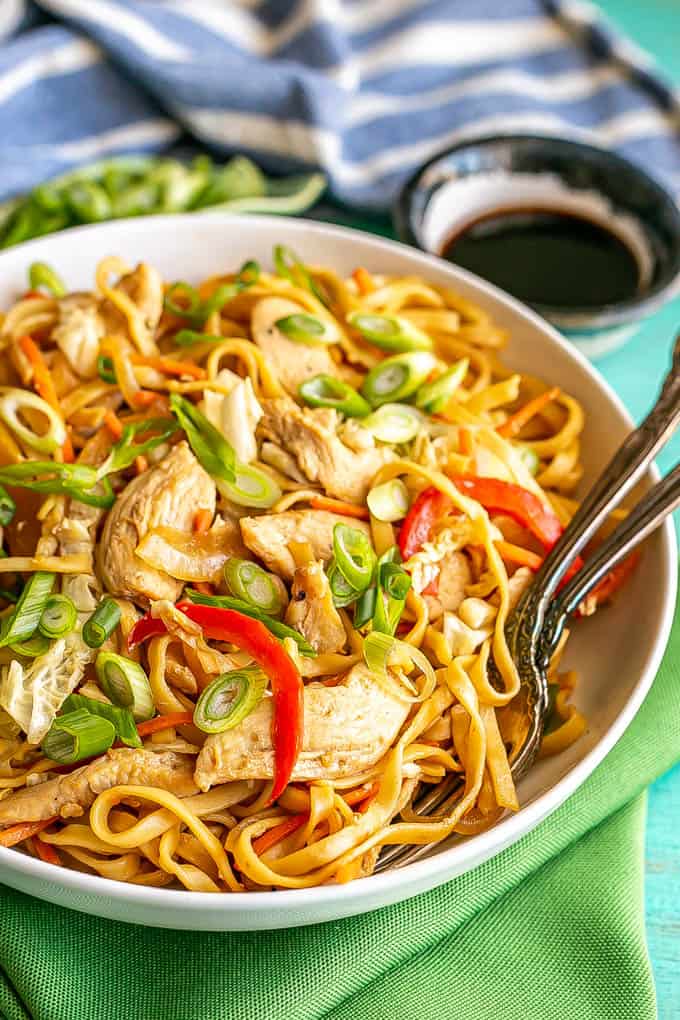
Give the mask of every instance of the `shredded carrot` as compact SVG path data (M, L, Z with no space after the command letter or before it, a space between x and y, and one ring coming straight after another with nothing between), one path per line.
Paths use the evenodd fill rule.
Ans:
M158 731L183 725L188 725L193 723L193 713L188 712L180 712L159 716L147 721L138 724L137 729L140 737L146 736Z
M60 866L62 862L57 851L52 845L45 842L35 835L31 840L32 847L39 858L48 863L55 865Z
M527 567L536 572L543 563L543 557L531 551L506 541L496 541L494 544L498 552L505 561Z
M61 413L61 408L52 376L42 353L32 337L27 334L19 338L18 345L30 364L33 371L33 381L34 387L39 396L58 412ZM64 462L72 463L75 459L71 438L68 436L62 447L62 457Z
M123 433L123 425L115 412L109 409L106 412L103 417L103 422L107 428L108 428L115 440L120 439Z
M202 379L206 377L206 370L200 366L190 361L182 361L170 358L162 357L155 357L136 355L132 355L131 360L135 364L146 366L154 369L164 374L181 377L186 376L197 379Z
M291 816L278 825L271 828L255 839L252 844L252 848L258 856L261 855L306 823L310 815L306 813Z
M147 470L149 465L146 457L142 455L138 455L135 459L134 463L135 465L136 474L140 475Z
M344 801L350 806L360 804L365 800L374 796L379 791L379 782L375 781L370 787L366 788L365 786L356 788L344 794Z
M354 280L361 295L367 295L371 293L376 289L372 275L362 266L356 268L352 274Z
M497 427L498 434L505 438L511 438L519 434L522 428L527 424L529 420L537 414L548 404L558 397L560 393L559 387L553 387L529 401L508 418L504 423Z
M193 584L194 589L204 595L213 596L215 592L214 587L210 582L200 581L194 581Z
M34 822L23 822L15 824L0 832L0 846L7 847L12 847L35 835L45 829L56 821L58 816L53 816L48 819Z
M310 498L309 502L312 507L316 509L320 509L364 520L370 520L370 513L366 507L360 506L341 500L319 495Z
M37 290L33 289L28 289L22 296L22 300L39 298L41 299L46 297L46 295Z
M196 533L203 533L208 531L211 526L213 518L213 512L207 508L200 508L194 516L193 523L193 531Z
M141 409L147 408L158 398L158 394L153 391L145 390L140 390L136 393L135 393L132 399L134 407Z
M473 452L472 437L469 429L465 426L460 426L458 431L459 449L461 454L465 456L471 456Z

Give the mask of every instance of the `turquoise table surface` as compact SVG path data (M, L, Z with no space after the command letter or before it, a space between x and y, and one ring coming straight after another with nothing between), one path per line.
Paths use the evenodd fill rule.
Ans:
M649 949L655 976L660 1020L680 1020L680 764L655 783L649 792L646 858L646 917ZM637 422L653 404L661 380L668 369L673 341L680 328L680 295L643 324L625 347L598 360L596 366L620 396ZM597 4L617 26L655 57L662 70L680 86L680 0L598 0ZM316 216L392 236L389 220L382 217L359 217L354 213L325 205L314 212ZM665 472L680 460L680 435L676 435L657 460Z

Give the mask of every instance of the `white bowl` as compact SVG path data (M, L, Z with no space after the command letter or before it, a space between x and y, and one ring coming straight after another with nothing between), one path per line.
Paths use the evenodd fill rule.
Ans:
M273 893L207 894L132 886L52 866L16 851L0 848L0 881L32 895L88 913L146 925L195 930L253 930L288 927L326 921L371 910L421 893L477 866L523 836L575 791L614 745L636 713L656 674L669 634L675 602L677 549L670 520L647 544L641 564L613 607L575 626L569 646L568 661L582 676L575 698L590 722L586 735L562 755L539 762L520 783L521 810L479 836L435 847L429 856L405 868L342 885ZM290 244L306 262L327 264L346 274L359 264L379 273L421 276L452 287L487 310L511 335L505 357L512 366L558 383L582 402L587 418L583 455L586 484L590 484L629 430L632 422L614 393L586 361L536 314L484 281L433 256L356 231L306 221L259 217L234 217L216 214L147 218L79 228L25 244L0 256L0 307L7 307L27 285L27 267L35 259L52 263L71 289L92 288L95 263L106 255L118 254L132 263L143 259L155 265L167 279L197 280L220 271L230 271L251 257L269 265L273 244Z

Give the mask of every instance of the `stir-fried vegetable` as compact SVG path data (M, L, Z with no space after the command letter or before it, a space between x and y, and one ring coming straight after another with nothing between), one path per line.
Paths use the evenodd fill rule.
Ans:
M254 608L268 615L276 616L280 614L284 607L284 600L280 583L277 578L267 572L256 563L236 557L232 557L225 563L224 574L228 586L235 597L241 599Z
M76 693L71 693L65 700L62 706L62 713L66 715L77 710L85 710L93 715L102 717L112 723L115 728L117 739L129 747L141 747L142 743L132 714L129 710Z
M42 572L38 571L31 576L25 585L17 603L11 615L3 621L2 630L0 634L0 646L9 645L26 640L34 634L38 628L46 604L54 585L55 577L53 573Z
M465 378L469 367L469 358L463 358L431 381L422 385L416 394L415 401L416 406L431 414L435 414L442 411L453 397Z
M33 262L29 268L29 284L30 288L37 290L43 287L50 291L54 297L59 298L63 297L67 292L65 285L54 269L46 263L42 262Z
M408 442L416 436L424 423L424 417L417 409L409 405L397 403L384 403L362 421L362 426L366 428L380 441L393 444L399 444Z
M4 488L0 485L0 527L4 527L12 521L16 512L16 504L14 500Z
M388 666L394 664L402 665L410 661L419 668L425 679L423 688L420 692L420 699L430 695L436 686L436 677L433 667L421 650L389 635L373 631L364 638L363 645L363 653L365 661L371 672L385 682L389 682Z
M409 508L409 496L407 488L401 479L396 478L383 483L371 489L367 496L367 504L372 515L378 520L386 522L395 522L405 517Z
M274 635L280 639L290 638L297 644L302 655L313 657L317 654L309 643L298 631L274 618L269 614L242 599L229 596L214 596L206 595L188 587L184 592L184 596L198 605L203 605L234 610L259 621Z
M30 658L36 658L45 654L48 650L50 646L50 640L46 636L39 632L35 632L32 636L20 641L13 641L9 646L11 650L17 654Z
M399 546L402 558L407 560L416 553L429 538L434 524L446 513L451 509L451 499L435 487L429 487L421 492L414 501L404 521L399 536Z
M298 313L286 316L276 320L275 325L282 333L290 339L300 343L311 345L326 344L330 345L338 342L338 334L331 324L307 313Z
M313 407L328 407L333 408L347 416L363 418L371 412L371 405L353 388L341 380L327 374L320 374L304 381L299 388L299 396L309 405Z
M96 469L84 464L69 464L50 461L36 461L32 460L0 467L0 484L14 486L48 494L67 495L85 504L101 508L109 508L114 504L115 498L109 479L105 478L100 479Z
M266 509L275 504L281 497L282 493L278 484L271 475L253 465L244 464L237 461L235 465L235 477L233 482L217 479L219 489L227 498L238 505Z
M85 622L82 629L82 636L85 643L91 648L99 648L111 635L118 625L121 618L121 610L117 603L111 597L105 597L99 604L92 615Z
M113 446L108 457L97 471L100 478L113 473L126 469L134 463L137 457L145 456L168 440L178 429L177 422L173 419L161 418L152 418L124 425L121 437ZM137 437L148 433L155 433L147 439L142 441L137 441Z
M55 719L42 743L42 751L46 757L60 764L71 764L103 753L111 747L116 737L116 730L112 722L100 716L96 716L85 709L77 709Z
M62 594L55 594L49 596L42 611L38 626L40 633L51 640L64 636L76 627L77 617L77 610L73 601L69 596Z
M327 570L327 575L334 605L339 608L347 606L353 603L360 597L361 592L354 588L338 568L336 560L333 558L330 563Z
M361 389L362 394L372 406L377 407L383 404L404 400L414 394L434 369L437 363L433 355L423 350L409 353L397 355L384 359L369 372L364 379Z
M398 352L408 352L421 350L428 351L432 350L433 343L430 337L404 317L380 315L358 312L354 312L347 316L347 322L361 333L363 337L381 349Z
M226 608L183 602L177 607L202 628L205 638L234 644L251 656L269 678L274 702L272 736L274 748L275 770L273 785L267 803L273 803L287 786L301 747L303 714L303 684L297 668L282 646L260 621ZM162 619L144 618L130 631L129 642L131 646L153 633L163 633L166 629ZM155 626L149 628L149 620Z
M229 483L236 482L236 458L232 447L194 404L178 394L173 393L170 398L170 407L179 424L186 434L190 445L196 457L203 467L214 479Z
M95 664L98 681L102 690L114 704L131 712L135 721L143 721L152 717L156 713L153 696L146 673L138 662L112 652L102 651L98 654Z
M206 687L199 698L194 711L194 723L202 731L208 733L218 733L235 727L252 712L262 698L267 684L267 677L260 668L247 668L228 672L219 677Z
M21 442L41 453L52 453L64 445L67 435L63 420L59 413L43 399L30 391L13 387L1 387L0 392L0 418L8 426ZM31 413L46 418L48 427L44 432L38 433L26 424L26 415ZM24 420L19 417L20 413Z
M379 558L376 571L376 598L372 621L372 630L391 635L395 632L405 606L406 597L411 587L411 578L398 561L400 551L394 545Z
M333 541L334 559L337 569L354 591L360 593L370 584L376 563L376 555L368 538L364 532L343 523L336 523L333 530Z

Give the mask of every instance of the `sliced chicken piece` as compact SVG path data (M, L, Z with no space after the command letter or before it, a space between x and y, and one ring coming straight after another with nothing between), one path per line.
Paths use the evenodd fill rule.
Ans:
M90 293L72 293L58 301L58 320L52 331L52 338L62 352L71 367L81 378L90 379L97 377L97 360L99 352L99 341L105 334L105 324L99 312L97 299Z
M290 542L308 542L311 546L315 559L328 562L333 554L333 530L336 523L343 523L360 530L370 537L370 529L365 522L326 511L310 509L284 512L254 517L242 517L239 522L244 543L271 571L290 581L294 577L295 563L288 547Z
M285 622L300 632L317 652L339 652L346 643L346 633L340 616L334 605L328 579L321 562L315 561L298 568L295 572L291 594L291 600L285 615Z
M472 582L471 568L468 560L464 553L457 551L448 554L441 560L437 582L437 595L424 595L429 610L430 620L437 620L444 611L456 611L465 597L465 587Z
M150 355L157 353L155 334L163 309L163 281L157 270L145 263L140 263L134 270L121 278L116 287L127 295L141 312L142 328L138 346L143 354ZM127 319L111 301L104 299L100 305L100 313L105 322L106 332L110 334L128 336L129 330Z
M173 602L179 597L184 584L171 576L148 565L134 552L146 533L159 525L190 532L197 509L205 508L214 513L216 498L215 484L198 462L185 442L179 442L158 465L146 471L129 483L107 515L99 547L100 573L110 594L129 597L144 604L149 600L167 599Z
M396 457L388 446L377 447L372 443L358 450L355 436L351 448L336 434L340 419L333 409L301 409L289 398L263 400L264 415L260 424L261 435L283 447L294 456L300 469L310 482L320 483L328 494L353 503L362 503L374 477L382 466Z
M302 749L292 773L292 780L333 779L351 775L370 767L384 755L396 737L408 714L410 705L390 693L374 679L365 665L359 663L351 671L346 681L334 688L311 682L304 690L304 729ZM265 698L241 724L229 731L208 737L197 759L195 780L201 791L236 778L273 778L274 756L271 737L272 719L272 698Z
M0 801L0 827L20 822L45 820L56 815L66 818L81 816L92 804L99 793L119 785L142 785L168 790L180 797L189 796L197 792L192 775L193 757L169 752L157 753L140 749L118 749L73 772L21 790Z
M300 384L310 377L321 373L335 375L337 367L327 347L320 345L309 345L291 340L274 325L279 320L291 315L308 314L302 306L283 298L269 297L261 300L254 307L251 320L251 328L254 341L263 352L271 369L286 390L292 394L297 395Z

